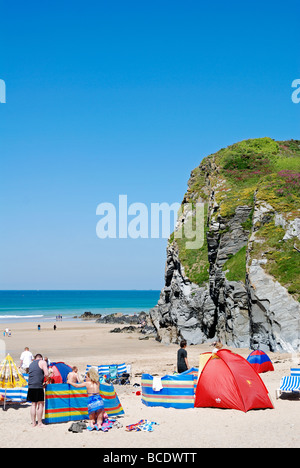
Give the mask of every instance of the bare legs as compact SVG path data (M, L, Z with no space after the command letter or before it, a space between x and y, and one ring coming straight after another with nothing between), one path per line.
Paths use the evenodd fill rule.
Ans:
M93 412L89 414L89 418L90 424L89 423L90 428L92 428L93 430L96 420L96 414L97 413Z
M100 411L93 412L89 414L89 418L90 422L89 426L91 429L96 428L98 429L96 430L100 430L103 422L105 410L98 410Z
M44 402L40 402L34 403L34 401L31 405L30 413L31 417L31 422L33 427L37 426L42 427L45 425L42 422L43 415L44 409ZM36 422L37 419L37 424Z
M104 416L104 410L101 410L97 412L97 425L100 430L101 427L103 422Z

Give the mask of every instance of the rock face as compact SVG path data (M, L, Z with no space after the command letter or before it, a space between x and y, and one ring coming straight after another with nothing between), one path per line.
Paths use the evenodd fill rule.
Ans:
M184 337L189 344L199 344L208 340L219 339L228 346L257 348L274 351L296 351L300 345L299 234L300 218L299 173L281 167L296 167L295 161L300 162L300 141L276 142L268 138L238 143L204 159L198 168L192 171L175 231L169 239L165 272L165 283L157 305L149 312L159 340L163 342L177 342ZM184 229L191 221L196 226L197 209L198 204L204 204L204 216L202 225L204 244L196 249L188 249Z

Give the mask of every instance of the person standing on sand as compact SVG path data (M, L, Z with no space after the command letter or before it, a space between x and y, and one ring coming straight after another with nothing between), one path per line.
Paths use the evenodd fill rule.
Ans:
M104 405L103 399L101 397L99 392L100 390L99 375L96 369L91 368L86 375L86 381L81 383L69 383L73 386L78 388L85 387L87 388L88 398L88 412L90 423L87 429L91 431L95 429L99 431L103 422L105 410Z
M178 350L177 357L177 369L178 373L180 373L184 372L189 369L189 366L187 357L187 353L186 348L187 344L186 340L181 340L180 345L180 349Z
M29 369L29 367L34 358L28 347L25 347L25 348L20 357L20 367L26 372L24 373L28 373Z
M42 422L44 407L44 387L43 389L44 378L49 376L48 367L41 354L37 354L33 362L29 365L28 388L27 401L31 403L31 408L30 412L32 425L34 428L37 424L40 428L44 426Z

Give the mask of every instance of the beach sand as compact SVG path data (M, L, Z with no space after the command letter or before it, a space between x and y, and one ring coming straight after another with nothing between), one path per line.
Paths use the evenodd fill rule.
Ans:
M161 377L175 370L178 345L166 345L159 343L152 338L148 340L139 340L140 334L118 334L109 332L117 325L107 325L81 321L57 322L57 330L53 331L53 323L41 323L41 331L37 331L37 326L34 322L3 324L3 330L7 325L12 331L12 337L2 338L2 344L18 365L20 355L26 345L34 353L41 353L52 361L63 361L70 365L77 365L80 372L84 374L87 364L95 365L125 362L132 365L132 374L131 385L114 386L126 414L119 420L124 427L104 432L90 432L76 433L68 432L71 422L32 428L30 421L30 408L29 404L9 405L7 411L0 410L0 447L5 448L45 447L108 448L204 448L225 447L229 448L242 447L256 448L265 447L300 447L300 400L275 399L275 391L279 386L281 377L290 374L290 368L299 363L290 354L268 353L276 370L260 375L269 391L275 408L264 410L253 410L246 413L240 411L209 408L199 408L183 410L147 407L141 403L141 396L136 396L136 390L142 389L131 386L135 383L141 383L141 376L143 372L157 375ZM147 419L159 423L152 432L125 432L125 426L139 421L141 419ZM188 357L190 366L198 366L200 353L212 350L208 344L187 347ZM249 349L228 348L246 357L251 353Z

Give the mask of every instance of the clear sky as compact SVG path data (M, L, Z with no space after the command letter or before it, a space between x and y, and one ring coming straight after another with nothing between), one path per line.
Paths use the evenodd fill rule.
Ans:
M206 2L200 0L120 1L88 0L84 2L60 0L16 2L1 2L0 52L0 78L6 82L6 104L0 104L0 289L161 289L164 279L167 239L99 239L96 235L96 206L103 202L118 203L119 194L127 194L129 203L182 202L191 170L207 155L240 140L268 136L278 140L299 139L299 106L291 101L291 82L300 77L299 45L300 41L300 0L238 0Z

